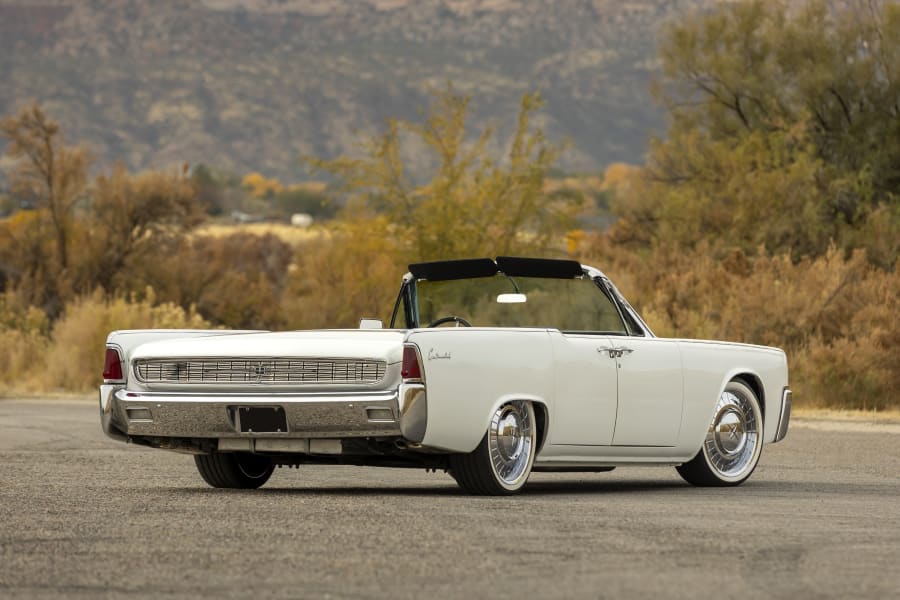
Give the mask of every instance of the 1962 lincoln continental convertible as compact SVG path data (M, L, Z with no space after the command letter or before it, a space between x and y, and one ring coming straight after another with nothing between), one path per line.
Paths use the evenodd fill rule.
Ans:
M633 464L672 465L692 485L729 486L745 482L757 465L764 444L785 438L792 406L785 355L780 349L724 342L657 338L603 272L568 260L502 257L411 264L404 280L387 330L376 320L362 320L360 329L282 332L170 330L116 331L108 336L100 402L102 427L109 437L142 445L193 454L200 475L211 487L256 489L267 481L276 465L348 464L447 470L468 493L500 495L520 491L532 471L602 471Z

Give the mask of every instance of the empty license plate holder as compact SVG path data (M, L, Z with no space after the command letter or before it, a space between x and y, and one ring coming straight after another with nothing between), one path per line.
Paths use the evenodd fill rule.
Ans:
M239 406L234 408L234 420L236 428L242 433L284 433L288 432L285 410L279 406Z

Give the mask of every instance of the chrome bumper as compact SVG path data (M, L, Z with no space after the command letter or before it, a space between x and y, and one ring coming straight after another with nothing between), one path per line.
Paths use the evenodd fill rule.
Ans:
M268 394L264 396L217 394L184 394L129 392L120 385L101 385L100 390L101 423L105 433L114 439L123 441L136 436L186 438L270 438L292 439L401 436L397 391L303 395L293 394ZM279 407L286 414L287 431L279 432L241 432L234 416L237 408L254 406Z
M778 442L784 439L787 434L791 414L792 394L791 390L788 388L784 388L783 392L782 403L776 435L773 442Z

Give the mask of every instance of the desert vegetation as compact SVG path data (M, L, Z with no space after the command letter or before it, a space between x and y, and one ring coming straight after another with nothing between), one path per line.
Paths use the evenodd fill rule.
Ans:
M134 327L215 327L282 329L356 326L360 316L389 317L400 278L408 262L453 257L516 255L569 257L600 267L613 278L658 335L727 339L786 348L799 406L876 410L900 408L900 274L900 6L888 3L849 4L837 9L819 0L800 4L749 0L722 4L712 11L681 18L664 30L660 53L664 73L655 91L670 120L665 136L654 141L643 165L612 164L604 173L560 176L556 168L571 144L550 139L541 126L542 96L526 93L507 124L511 141L501 153L496 129L470 127L471 98L450 85L434 90L419 120L390 119L381 131L359 140L356 152L334 158L303 157L318 182L287 183L258 172L233 175L202 166L163 172L132 173L120 165L97 175L87 149L68 143L56 122L36 104L0 121L0 133L6 140L7 206L29 206L0 221L0 392L86 391L98 382L106 331ZM296 212L316 213L316 225L303 230L257 224L227 227L211 224L212 216L249 211L284 220Z

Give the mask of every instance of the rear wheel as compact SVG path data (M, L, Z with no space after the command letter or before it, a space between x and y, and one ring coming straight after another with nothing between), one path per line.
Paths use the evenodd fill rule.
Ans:
M195 464L201 476L210 486L219 488L254 489L263 485L270 477L274 469L272 460L264 456L248 453L238 452L226 453L214 452L206 455L195 455Z
M680 475L689 483L700 486L730 486L739 485L751 475L759 460L762 448L763 424L760 403L754 392L746 385L738 381L731 381L726 386L720 397L701 449L693 459L677 468Z
M484 495L508 495L518 492L524 485L530 475L536 451L536 425L534 408L530 402L512 401L501 405L492 416L488 430L476 449L469 454L451 455L450 460L450 472L461 488L470 493Z

